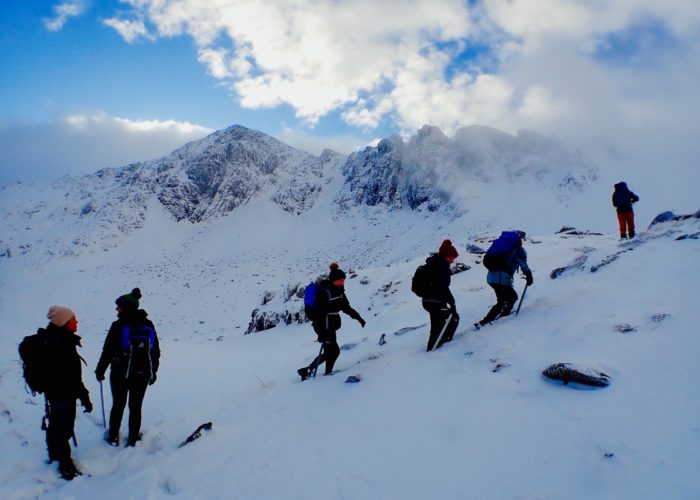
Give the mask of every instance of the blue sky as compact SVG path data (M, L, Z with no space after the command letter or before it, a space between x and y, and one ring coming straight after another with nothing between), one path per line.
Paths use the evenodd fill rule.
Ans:
M394 133L409 135L425 124L436 125L449 135L462 125L482 124L513 132L526 127L576 143L603 139L633 151L648 134L665 134L684 151L698 131L696 80L700 73L700 12L687 1L670 0L662 6L649 0L594 2L580 0L388 0L379 3L368 0L224 2L217 0L32 1L3 0L0 11L0 183L76 173L162 156L183 143L236 123L256 129L317 154L324 146L346 153Z

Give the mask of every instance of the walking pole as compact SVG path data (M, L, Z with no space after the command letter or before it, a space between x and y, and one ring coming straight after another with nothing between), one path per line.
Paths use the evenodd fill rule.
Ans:
M526 284L525 288L523 290L515 315L517 316L521 307L522 303L526 293L526 291L529 285Z
M106 428L106 422L104 405L103 388L102 382L101 380L99 381L100 385L101 405L103 421L103 428L107 429Z
M322 340L321 345L317 359L318 360L320 360L320 358L323 352L325 343ZM312 374L313 379L314 378L316 377L316 373L318 368L319 363L315 364Z

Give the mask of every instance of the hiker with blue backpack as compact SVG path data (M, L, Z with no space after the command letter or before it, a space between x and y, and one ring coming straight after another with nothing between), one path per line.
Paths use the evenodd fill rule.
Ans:
M109 420L109 425L104 441L113 446L119 446L119 434L123 413L128 399L129 409L129 416L127 446L134 446L141 438L141 410L147 387L156 381L160 355L159 343L154 324L148 319L146 311L139 309L139 300L142 296L139 288L134 288L130 293L120 296L115 300L118 319L112 323L104 343L103 350L95 371L96 377L100 383L104 380L106 370L110 366L110 384L113 402Z
M503 231L499 237L492 244L484 256L483 263L488 270L487 277L487 283L493 288L498 302L491 308L483 319L473 325L477 329L500 318L510 315L512 309L518 298L518 294L513 287L513 276L519 268L526 278L526 286L530 286L534 283L532 273L527 264L527 254L522 245L526 235L524 231Z
M632 205L640 200L636 194L629 190L625 182L620 182L614 185L614 192L612 196L612 205L616 208L620 234L620 239L625 239L628 237L631 239L635 237L635 231L634 214Z
M303 382L311 375L315 374L319 365L325 362L325 375L332 374L334 365L340 354L340 350L336 335L341 326L340 312L343 312L359 322L364 329L366 323L359 313L351 307L345 293L344 286L346 275L339 267L337 263L331 263L328 279L321 281L318 285L312 284L306 288L306 295L312 295L305 298L306 314L312 322L312 326L318 338L318 342L322 344L319 354L310 365L301 368L296 371Z

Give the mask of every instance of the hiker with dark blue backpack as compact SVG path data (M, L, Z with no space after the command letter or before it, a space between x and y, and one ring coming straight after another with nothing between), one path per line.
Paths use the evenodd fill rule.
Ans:
M312 321L312 326L322 346L318 356L312 362L309 366L300 368L297 372L303 381L316 372L319 365L325 362L325 375L332 374L334 365L340 353L336 335L337 331L341 326L340 312L343 312L359 322L364 329L366 323L359 313L351 307L345 293L344 286L346 275L339 267L337 263L331 263L330 272L327 280L323 280L315 287L306 287L310 290L315 289L312 308L307 301L307 314Z
M526 279L526 285L530 286L534 283L532 273L527 264L527 254L522 245L526 235L523 231L503 231L498 239L494 240L484 256L483 263L488 270L487 283L493 288L498 302L491 308L483 319L474 324L477 329L502 317L510 315L512 309L518 298L518 294L513 287L513 277L518 268L522 271Z
M633 204L639 201L639 198L636 194L629 190L625 182L620 182L614 185L614 192L612 196L612 205L616 208L620 234L620 239L625 239L628 237L631 239L635 237L635 226L634 219Z
M110 366L110 384L113 402L109 420L109 426L104 440L112 446L119 446L119 431L124 410L128 399L129 409L129 416L127 446L134 446L141 438L141 410L147 387L155 383L159 364L160 352L158 338L154 326L143 309L139 309L140 289L136 288L130 293L121 296L115 300L118 319L112 323L106 338L101 356L95 371L97 381L104 381L106 369Z

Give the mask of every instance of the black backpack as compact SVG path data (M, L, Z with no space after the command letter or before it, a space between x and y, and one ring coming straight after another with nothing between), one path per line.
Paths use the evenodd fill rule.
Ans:
M49 378L47 371L47 360L48 356L47 339L43 329L40 329L37 334L26 336L19 345L18 349L20 357L23 363L23 376L27 387L32 395L41 394L46 390Z
M155 329L147 325L132 325L126 324L122 330L122 337L121 342L122 350L127 356L127 363L126 378L136 375L152 378L153 372L153 365L151 357L152 350L155 344Z
M419 266L414 273L412 280L411 287L412 292L416 294L419 297L423 298L429 295L431 289L433 284L433 278L431 270L427 263Z

